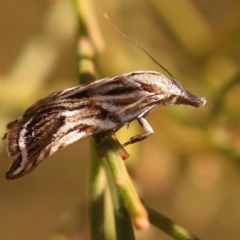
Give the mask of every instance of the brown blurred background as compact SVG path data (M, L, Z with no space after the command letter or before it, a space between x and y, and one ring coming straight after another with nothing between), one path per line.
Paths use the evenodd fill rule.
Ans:
M91 33L97 47L102 52L98 54L97 64L100 78L117 75L121 73L137 70L153 70L165 73L138 48L122 38L103 17L104 12L108 13L117 26L129 36L138 42L179 79L187 89L197 95L206 97L208 102L203 108L197 109L182 106L170 108L160 107L147 118L156 133L143 142L127 149L131 155L128 162L137 187L145 202L203 239L208 240L240 239L240 107L240 76L239 72L240 54L240 1L236 0L205 1L176 0L170 1L144 0L98 1L94 0L92 4L94 16L98 25L91 25ZM78 85L76 53L77 26L74 8L70 0L51 1L47 0L35 1L31 0L13 1L0 1L0 135L4 136L6 124L22 114L25 109L34 102L52 92ZM86 208L88 201L91 156L90 139L84 139L62 150L48 159L29 175L14 181L6 181L4 175L11 162L5 151L6 141L0 141L0 239L9 240L39 240L46 239L59 223L67 218L68 214L79 206L83 209L81 223L85 228L80 239L88 239L88 221ZM137 239L171 239L166 235L152 227L146 231L137 232ZM135 125L131 123L130 130L122 129L119 135L122 142L126 140L127 132L135 131Z

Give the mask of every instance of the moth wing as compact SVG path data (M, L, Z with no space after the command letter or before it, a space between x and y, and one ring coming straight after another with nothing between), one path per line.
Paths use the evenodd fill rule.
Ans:
M14 158L14 161L6 175L6 179L14 179L22 176L32 171L42 160L56 152L58 150L82 138L86 137L111 129L118 128L146 114L156 105L155 100L147 100L147 96L153 95L149 84L144 84L142 80L132 79L132 76L140 76L144 73L138 72L121 75L117 77L103 79L87 85L83 85L67 89L63 91L55 93L35 103L25 112L23 116L12 122L7 125L9 133L3 137L8 139L8 144L7 148L10 156ZM120 109L123 109L122 113Z
M6 174L6 179L13 179L18 178L30 172L44 159L61 149L78 140L95 134L99 132L115 128L117 125L118 120L116 116L100 106L90 99L84 98L80 99L62 99L60 104L57 99L50 101L48 98L42 100L28 109L23 116L12 122L7 125L9 131L6 137L8 141L7 149L10 156L14 158L14 160L9 170Z
M43 132L31 131L25 129L26 125L31 124L31 120L21 127L21 120L19 124L15 124L9 132L7 137L8 143L7 148L9 155L14 158L13 162L10 168L6 174L6 179L13 179L18 178L32 171L40 162L40 161L44 159L44 155L47 157L50 153L47 149L43 155L40 157L46 147L53 139L54 134L57 132L58 127L62 122L63 119L56 119L53 114L52 117L50 117L48 122L43 123L44 128ZM36 137L31 139L32 134Z

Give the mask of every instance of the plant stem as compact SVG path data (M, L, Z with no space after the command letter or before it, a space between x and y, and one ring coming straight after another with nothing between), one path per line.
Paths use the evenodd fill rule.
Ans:
M149 225L147 212L140 199L135 189L126 169L124 162L120 153L124 150L121 144L117 140L117 139L108 133L102 133L104 134L99 134L94 137L96 142L100 143L100 147L108 163L110 168L113 175L113 179L119 190L126 206L128 210L134 225L138 229L146 229Z
M179 240L200 240L199 238L195 236L191 233L174 222L170 219L166 217L158 212L154 210L149 207L146 207L149 215L149 219L151 224L160 229L170 236L174 239Z
M114 184L114 179L110 168L108 163L105 158L104 160L103 158L103 165L104 165L111 193L114 211L115 220L116 234L118 240L123 240L121 239L128 240L135 240L133 228L132 226L131 219L125 205L122 197L115 183Z

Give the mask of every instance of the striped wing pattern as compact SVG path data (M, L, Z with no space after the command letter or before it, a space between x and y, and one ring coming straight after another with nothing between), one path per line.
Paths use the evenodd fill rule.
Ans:
M53 94L37 102L33 105L19 118L7 125L8 133L6 137L8 141L7 149L9 154L14 160L9 170L6 174L6 179L13 179L18 178L32 171L40 162L60 149L80 139L111 129L117 129L145 114L159 103L159 99L150 98L155 90L153 85L143 82L137 80L144 72L132 72L134 73L124 74L116 77L103 79L87 85L82 85L59 92ZM152 72L148 73L155 75L158 73ZM133 75L135 80L133 81Z

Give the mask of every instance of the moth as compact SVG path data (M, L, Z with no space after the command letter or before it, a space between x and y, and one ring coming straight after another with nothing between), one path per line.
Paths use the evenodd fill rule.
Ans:
M171 81L161 73L153 71L135 71L99 80L85 85L81 85L58 92L52 94L38 101L28 108L22 116L7 124L7 132L3 139L7 139L7 149L9 156L13 158L13 162L10 168L6 174L7 179L16 179L30 172L44 159L48 157L57 151L80 139L91 136L95 134L109 130L116 131L135 120L143 127L144 133L132 137L122 146L126 146L142 140L153 134L153 130L145 118L150 113L159 105L172 106L181 104L185 105L189 105L197 108L203 106L206 102L205 98L196 96L188 91L174 77ZM156 62L144 49L143 50ZM157 63L161 67L167 71L167 70Z

